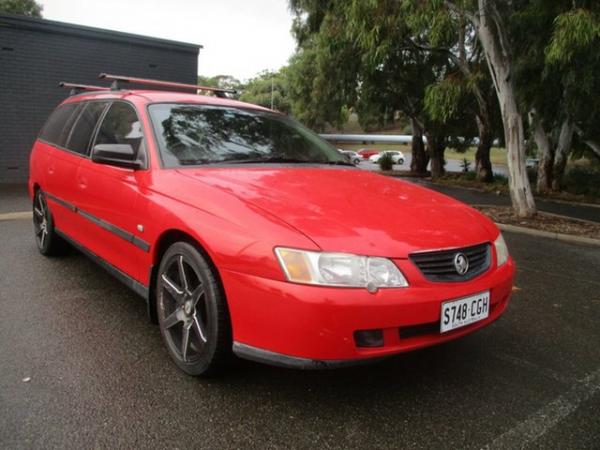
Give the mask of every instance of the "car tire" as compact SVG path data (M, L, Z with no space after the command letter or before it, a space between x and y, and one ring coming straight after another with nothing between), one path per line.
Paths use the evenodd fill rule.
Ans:
M398 160L398 164L403 165L405 161L403 158L401 158Z
M359 158L355 158L354 160L354 164L357 165L359 165L361 161Z
M163 340L172 359L181 370L192 376L208 376L220 373L232 360L232 350L231 325L225 296L214 270L204 255L192 244L185 242L177 242L169 247L162 258L156 278L156 314Z
M50 210L47 204L46 197L42 190L37 190L34 197L33 206L33 220L36 244L40 253L45 256L58 256L64 254L68 245L56 232L52 215Z

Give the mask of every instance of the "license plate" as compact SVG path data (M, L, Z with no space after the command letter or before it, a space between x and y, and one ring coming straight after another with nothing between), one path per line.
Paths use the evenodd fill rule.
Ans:
M441 306L441 311L440 332L443 333L465 326L484 319L489 316L490 302L490 296L489 291L487 291L460 299L444 302Z

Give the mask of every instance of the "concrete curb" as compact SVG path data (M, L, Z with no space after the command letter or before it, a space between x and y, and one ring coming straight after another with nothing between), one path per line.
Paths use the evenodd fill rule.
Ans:
M501 230L511 232L552 239L558 240L564 242L576 244L581 244L600 247L600 239L597 239L585 237L566 234L544 231L523 227L499 223L495 223Z
M7 213L0 213L0 221L19 220L27 219L31 219L32 217L32 212L11 212Z

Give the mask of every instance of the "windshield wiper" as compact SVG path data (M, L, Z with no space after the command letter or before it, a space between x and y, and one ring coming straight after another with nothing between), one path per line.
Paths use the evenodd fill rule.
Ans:
M345 161L329 161L322 164L335 165L339 165L355 167L355 165L349 162Z
M269 158L253 159L237 159L220 161L221 163L230 164L228 163L237 164L265 163L284 163L313 164L318 162L293 158L277 157L267 157Z
M295 158L275 157L268 157L270 158L256 159L236 159L232 160L220 161L222 163L240 164L261 163L283 163L306 164L318 164L337 165L354 166L351 163L343 161L318 161L304 160Z

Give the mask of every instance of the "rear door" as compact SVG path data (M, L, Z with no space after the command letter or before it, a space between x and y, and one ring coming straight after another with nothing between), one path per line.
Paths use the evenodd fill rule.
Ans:
M80 242L84 239L87 222L84 217L80 214L79 208L81 184L81 180L78 176L78 171L81 164L89 160L90 148L95 131L104 112L107 108L110 102L105 100L101 101L92 100L82 103L79 112L70 129L68 136L64 145L64 152L73 161L77 161L72 166L68 174L63 174L69 178L62 182L68 184L68 192L65 193L64 200L70 205L72 213L70 218L69 223L65 224L65 229L58 227L76 241Z
M86 247L124 273L137 280L142 279L139 268L143 255L149 250L149 246L143 239L143 212L141 206L139 190L140 180L144 178L146 170L135 170L97 163L86 157L80 165L77 172L78 202L79 213L86 221L80 241ZM113 101L106 111L96 132L96 136L91 147L98 144L130 144L142 159L147 160L141 123L133 104L123 101Z
M74 208L72 207L76 193L76 174L78 166L81 161L81 155L69 151L66 146L72 127L84 105L80 103L68 103L60 106L51 114L38 139L38 148L44 155L43 182L41 189L45 192L56 227L64 232L69 233L75 229L76 214Z

